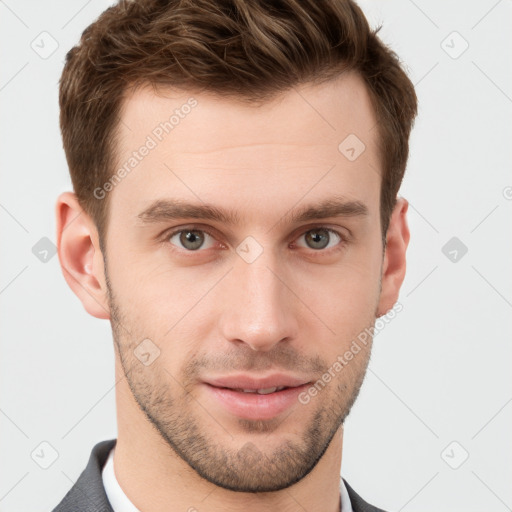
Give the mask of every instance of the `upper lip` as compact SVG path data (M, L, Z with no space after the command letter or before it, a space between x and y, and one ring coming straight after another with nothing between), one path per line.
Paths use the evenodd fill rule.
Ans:
M236 389L251 389L255 390L262 389L266 389L276 387L297 387L309 383L308 379L282 374L273 374L263 377L258 377L245 374L238 374L234 375L204 379L205 383L216 387Z

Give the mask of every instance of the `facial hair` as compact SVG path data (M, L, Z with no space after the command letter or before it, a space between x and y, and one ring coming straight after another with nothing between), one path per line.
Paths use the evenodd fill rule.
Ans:
M321 376L331 366L318 357L314 358L302 356L289 346L280 343L270 352L260 353L242 349L222 355L204 354L186 362L178 375L172 375L161 362L165 358L159 357L149 366L145 366L134 356L134 349L146 335L136 336L138 326L130 323L129 318L116 299L106 271L113 336L118 358L133 396L141 411L172 450L204 479L224 489L247 493L270 492L284 489L301 480L312 471L324 454L336 433L345 421L356 399L364 379L371 350L370 341L339 374L306 405L299 404L298 407L314 407L314 413L310 415L295 412L298 418L305 418L300 439L295 441L285 436L279 446L269 449L265 448L265 437L278 430L284 419L256 420L238 419L238 427L247 436L253 437L240 447L219 442L220 437L205 426L204 415L208 413L194 397L194 388L198 383L201 372L214 370L220 374L227 374L226 370L249 371L277 368ZM172 340L167 339L160 347L161 351L172 350Z

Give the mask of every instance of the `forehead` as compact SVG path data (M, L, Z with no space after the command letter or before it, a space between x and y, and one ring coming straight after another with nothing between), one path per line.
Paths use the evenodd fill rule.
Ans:
M168 197L180 197L215 204L217 200L229 201L232 208L254 206L261 212L263 205L289 207L307 193L313 201L330 192L368 202L374 201L380 186L380 161L377 143L376 117L366 87L357 75L348 73L335 80L319 85L298 86L258 106L204 92L194 93L169 88L156 91L149 87L139 88L124 100L119 123L117 170L124 168L123 179L118 181L111 193L112 208L120 207L126 215L144 209L150 202Z

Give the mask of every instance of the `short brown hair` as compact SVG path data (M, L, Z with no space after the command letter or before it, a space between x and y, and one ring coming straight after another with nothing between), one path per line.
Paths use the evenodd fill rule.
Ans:
M75 192L82 207L94 220L101 239L106 234L108 214L108 198L98 199L93 192L112 176L116 162L116 134L123 100L127 92L142 85L169 86L196 91L202 90L247 101L264 101L301 83L316 83L336 77L345 71L355 71L364 79L378 119L377 131L382 163L380 210L382 231L384 239L406 166L409 136L417 111L417 100L413 85L403 70L397 57L377 36L378 30L371 30L361 9L351 0L122 0L107 10L83 32L80 42L68 52L60 83L60 123L64 147Z

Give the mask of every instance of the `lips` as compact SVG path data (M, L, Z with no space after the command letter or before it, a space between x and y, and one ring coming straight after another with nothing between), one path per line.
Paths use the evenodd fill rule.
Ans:
M257 420L270 419L278 415L298 402L298 394L311 384L307 379L281 374L274 374L263 378L246 375L238 375L205 379L203 387L210 397L228 413L240 418Z

